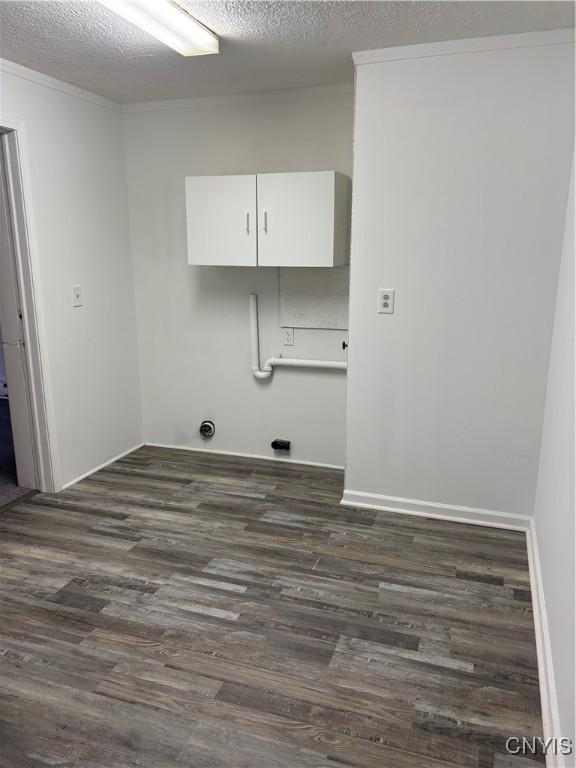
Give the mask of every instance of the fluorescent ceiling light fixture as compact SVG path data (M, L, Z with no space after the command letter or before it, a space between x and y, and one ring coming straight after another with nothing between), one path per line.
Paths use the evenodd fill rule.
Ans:
M179 0L98 0L101 4L178 52L184 56L192 56L219 53L219 41L216 35L193 17Z

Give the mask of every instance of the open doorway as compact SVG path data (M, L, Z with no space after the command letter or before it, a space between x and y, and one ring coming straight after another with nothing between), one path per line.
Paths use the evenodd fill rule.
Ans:
M15 129L0 128L0 400L0 508L34 490L52 491L54 487L42 367L29 238L19 153L18 139Z
M0 346L0 507L5 505L27 494L29 489L18 483L14 443L11 424L4 346L4 342ZM0 327L0 340L2 336Z

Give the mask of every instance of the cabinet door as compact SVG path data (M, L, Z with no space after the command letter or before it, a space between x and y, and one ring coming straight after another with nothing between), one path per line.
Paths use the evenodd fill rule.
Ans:
M312 172L259 174L257 178L258 198L258 265L263 266L327 267L346 263L346 236L341 236L341 231L347 231L347 207L345 199L347 191L347 178L332 171Z
M202 176L186 178L186 202L188 261L190 265L257 266L256 175L231 176Z

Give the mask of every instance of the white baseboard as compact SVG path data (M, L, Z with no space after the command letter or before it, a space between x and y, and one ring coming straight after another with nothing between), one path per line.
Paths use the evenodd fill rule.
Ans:
M192 452L212 454L243 458L250 458L275 462L306 465L315 467L339 470L344 470L344 466L296 459L282 458L253 454L211 449L197 448L187 446L166 444L147 441L144 445L152 447L173 449L176 450L183 450Z
M195 448L187 446L147 442L141 442L81 475L63 484L59 490L63 490L86 478L139 448L146 446L179 450L201 453L224 455L243 458L250 458L274 462L296 464L330 469L343 470L344 466L293 459L281 459L276 457L217 450Z
M543 584L538 544L534 519L532 519L527 535L527 545L533 610L538 662L540 692L544 738L567 736L561 732L561 723L556 688L551 644ZM571 768L565 756L548 754L546 764L550 768ZM570 756L572 767L574 764L574 756Z
M382 495L351 490L344 490L341 505L384 511L388 511L452 521L486 526L525 531L529 529L530 520L528 516L478 508L451 505Z
M136 450L144 445L144 443L137 443L132 447L125 451L124 451L105 462L91 469L87 472L79 476L74 479L63 484L59 490L63 490L86 478Z

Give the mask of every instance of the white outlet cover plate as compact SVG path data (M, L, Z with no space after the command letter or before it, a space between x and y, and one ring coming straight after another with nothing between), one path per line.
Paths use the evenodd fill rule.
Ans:
M390 314L394 312L395 294L395 289L388 289L380 288L378 291L378 313L386 314Z

